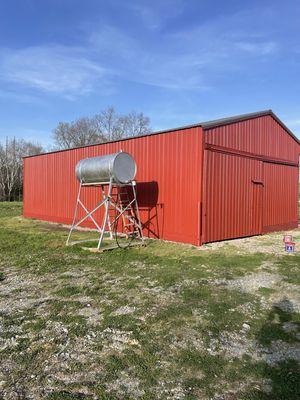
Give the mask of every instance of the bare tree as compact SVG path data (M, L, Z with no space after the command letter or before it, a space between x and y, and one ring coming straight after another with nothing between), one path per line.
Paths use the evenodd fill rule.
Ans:
M142 113L138 113L134 111L128 114L129 115L121 116L120 118L122 137L139 136L144 135L150 133L150 119L147 117Z
M63 122L59 122L57 126L53 131L53 137L56 145L60 148L68 148L72 146L72 139L71 139L69 134L70 128L70 123Z
M62 149L75 147L121 139L127 137L147 134L150 133L150 119L142 113L132 112L125 115L118 114L114 107L108 107L91 118L82 118L70 123L64 122L60 122L53 132L54 141L57 148Z
M0 144L0 200L8 200L8 201L20 199L22 195L23 174L22 171L23 161L22 157L24 156L37 154L42 152L43 150L42 146L22 140L12 139L7 138L5 145Z
M18 163L18 156L16 146L16 140L14 139L10 141L7 138L5 146L1 146L0 153L0 182L1 190L3 194L9 200L10 200L12 193L18 179L19 172Z
M138 113L134 111L128 114L122 115L117 114L114 107L109 107L102 111L93 118L95 118L98 130L108 140L116 140L121 139L127 137L144 135L150 133L150 119L142 113Z
M42 145L38 143L34 143L29 141L19 140L18 142L20 150L20 157L22 158L27 156L31 156L43 153L45 150Z
M84 146L90 144L98 143L102 139L97 130L97 127L93 118L81 118L77 120L70 123L60 122L53 132L53 135L56 146L61 149L68 148Z
M104 141L119 140L122 136L122 129L121 131L122 125L120 120L120 116L116 112L114 107L108 107L107 109L103 110L98 114L94 115L94 120L97 127L98 132L107 140Z

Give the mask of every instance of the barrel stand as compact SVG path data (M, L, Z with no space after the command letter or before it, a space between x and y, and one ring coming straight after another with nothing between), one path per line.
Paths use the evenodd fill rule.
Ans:
M136 190L136 182L132 181L127 184L120 184L116 183L111 179L109 182L87 183L80 182L72 225L66 243L67 246L93 241L98 241L97 248L85 248L92 251L96 251L112 249L118 247L129 247L119 245L118 236L128 237L131 233L139 241L129 245L144 244L144 240L137 201ZM81 225L86 219L90 219L99 233L99 239L87 239L75 241L71 241L73 231ZM100 187L101 199L90 212L81 199L82 190L91 187ZM105 233L108 233L111 240L116 239L116 245L101 248ZM128 189L129 186L132 191L132 198L127 197L125 203L120 194L121 187ZM119 219L123 219L124 227L131 227L132 232L119 232L117 228ZM103 208L103 214L102 221L99 225L94 216L94 213ZM84 210L85 215L78 220L78 212L80 207ZM110 212L113 211L113 216Z

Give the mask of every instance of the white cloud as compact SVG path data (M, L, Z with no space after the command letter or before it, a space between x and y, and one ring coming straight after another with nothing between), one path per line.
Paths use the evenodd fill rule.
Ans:
M279 48L277 43L261 33L247 33L240 29L242 19L247 26L249 18L248 14L242 15L238 14L215 19L204 24L171 33L160 33L159 36L145 33L142 38L129 35L127 31L118 29L111 26L102 28L90 36L90 45L94 52L104 60L108 68L114 70L115 74L126 80L169 89L190 90L206 90L213 86L214 78L235 71L245 69L249 72L249 63L257 63L262 58L267 61L278 52Z
M248 53L259 56L267 55L275 53L278 49L278 45L274 42L270 41L262 42L255 42L257 41L250 42L246 42L240 41L242 42L236 42L235 45L237 48L247 53Z
M153 44L146 40L148 38L139 39L129 35L125 32L113 27L104 27L99 31L90 35L90 45L93 50L94 54L97 54L114 74L126 80L159 87L171 89L205 89L208 87L203 82L202 75L198 73L202 66L202 61L195 55L191 53L182 52L180 48L175 47L170 43L174 40L170 35L163 36Z
M104 86L108 86L107 75L107 71L97 63L93 62L86 57L82 50L60 46L41 46L37 47L30 47L16 50L4 49L0 50L0 79L10 82L37 89L46 92L63 95L70 98L74 96L91 92L95 84L100 81Z
M0 99L4 99L7 100L7 99L15 101L19 103L28 104L36 103L40 105L43 104L43 100L39 97L24 93L21 93L17 91L7 90L0 89Z
M137 39L131 37L125 32L112 26L103 26L101 29L91 33L89 36L89 42L90 50L101 56L103 60L108 60L112 59L117 62L118 59L127 60L125 61L130 62L135 61L135 57L138 50L139 52L139 43ZM124 65L119 65L120 69L124 67Z
M141 37L134 35L135 29L121 29L110 25L95 29L93 33L86 32L89 39L85 47L78 48L55 45L48 45L15 49L0 49L0 80L54 94L63 96L70 99L80 95L98 91L103 95L112 93L119 79L174 90L207 90L214 86L217 78L241 71L251 74L250 63L259 63L261 59L268 60L279 51L278 43L259 30L253 33L253 14L247 12L210 18L204 25L200 23L195 27L190 27L170 33L170 30L159 32L153 28L181 12L185 2L176 0L177 7L171 7L170 0L167 3L172 12L167 17L164 6L159 2L153 6L148 1L128 3L122 7L129 8L149 21Z
M153 0L149 0L143 1L139 0L137 1L125 2L126 6L130 9L141 19L146 27L151 30L156 30L162 27L167 21L172 19L176 17L181 14L186 4L185 0L167 0L154 2Z

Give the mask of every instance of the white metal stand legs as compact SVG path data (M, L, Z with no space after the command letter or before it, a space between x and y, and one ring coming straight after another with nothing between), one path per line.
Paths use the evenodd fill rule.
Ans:
M72 225L66 242L67 246L86 242L91 240L87 239L75 241L71 241L73 231L81 225L85 220L90 219L99 233L98 243L95 250L99 250L102 247L105 233L108 233L110 239L116 238L116 245L108 248L121 247L127 247L133 244L133 239L136 239L135 245L144 242L144 240L137 201L136 190L136 182L133 181L126 185L116 184L111 179L109 183L94 183L85 184L80 182ZM90 212L81 197L82 191L92 186L100 187L101 199ZM102 216L102 223L99 224L94 216L95 212L102 208L103 209ZM81 207L86 214L78 220L79 208Z

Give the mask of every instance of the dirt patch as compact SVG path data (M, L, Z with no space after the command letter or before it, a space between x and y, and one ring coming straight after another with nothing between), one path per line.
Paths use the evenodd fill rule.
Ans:
M107 353L114 351L121 352L131 347L140 347L138 340L134 339L131 331L125 331L109 328L107 328L99 334L101 342L103 348L102 352Z
M300 363L300 347L298 343L287 343L281 340L272 341L270 346L263 346L255 340L248 338L246 332L231 332L223 331L217 339L215 338L210 341L209 349L208 347L207 350L211 355L222 355L229 359L236 358L241 358L246 355L250 357L254 361L264 361L271 366L276 366L279 362L291 359Z
M254 389L261 391L267 394L270 394L272 390L272 384L271 386L272 381L268 379L264 379L256 380L250 379L246 381L231 382L228 386L228 382L219 382L218 387L222 388L219 393L215 394L212 400L232 400L239 399L242 393L247 393L249 390Z
M290 333L296 333L298 330L298 325L294 323L290 322L287 322L283 323L282 327L285 332Z
M255 293L260 288L273 288L279 284L283 280L282 276L265 272L260 272L244 276L244 277L232 280L216 280L215 282L218 284L224 284L230 288L237 289L243 292L248 293Z
M273 304L280 309L285 312L295 312L300 313L300 291L299 286L283 282L279 286L277 292L270 296L269 301L271 305Z
M258 294L259 289L264 288L274 290L267 297L261 296L261 305L266 308L270 308L275 306L286 312L296 312L300 313L300 291L298 285L291 284L284 281L284 276L278 274L265 272L260 272L256 273L253 273L234 280L222 279L213 280L216 285L222 285L230 289L238 290L245 293ZM249 304L250 309L251 311L251 304ZM242 307L246 307L245 303Z
M279 232L257 236L248 237L207 244L203 246L199 249L204 251L211 250L219 250L228 247L234 248L236 253L244 253L249 254L258 252L278 256L286 255L283 240L283 234L291 234L294 241L300 241L300 233L299 229L288 232Z
M148 306L144 313L140 318L143 322L144 321L156 315L163 310L169 306L173 304L180 304L180 299L179 301L178 295L176 291L172 290L172 287L167 289L160 286L152 286L150 287L141 285L139 289L139 295L141 303L145 302L149 302Z
M135 269L144 269L146 267L145 263L144 263L140 261L131 261L130 263L129 261L129 266Z
M118 308L118 309L111 313L112 316L118 316L131 314L135 312L136 308L137 307L126 306L122 306Z
M144 390L140 389L141 385L140 381L136 378L131 376L127 371L121 371L118 376L114 382L108 383L105 385L109 393L113 393L118 399L123 399L125 395L130 396L130 398L135 399L141 398L145 394Z
M24 275L17 274L15 275L8 275L6 280L0 283L0 308L2 312L10 314L38 307L51 298L48 296L44 296L43 286L45 283L45 278L39 279Z
M99 310L99 309L93 307L89 305L90 306L87 306L78 310L78 314L86 318L86 322L91 325L96 325L100 324L103 320L103 316Z
M193 329L188 327L184 328L182 328L172 332L172 342L169 348L176 352L177 351L181 349L187 349L192 348L198 351L205 349L203 338L202 338L200 333Z
M291 344L285 342L281 340L277 340L272 342L270 347L264 348L261 352L261 356L269 365L274 366L280 362L285 361L291 359L296 361L300 364L300 347L299 343Z
M157 386L152 389L153 393L155 394L157 399L176 400L180 400L185 398L186 396L186 392L184 388L182 386L181 382L169 380L161 380Z

